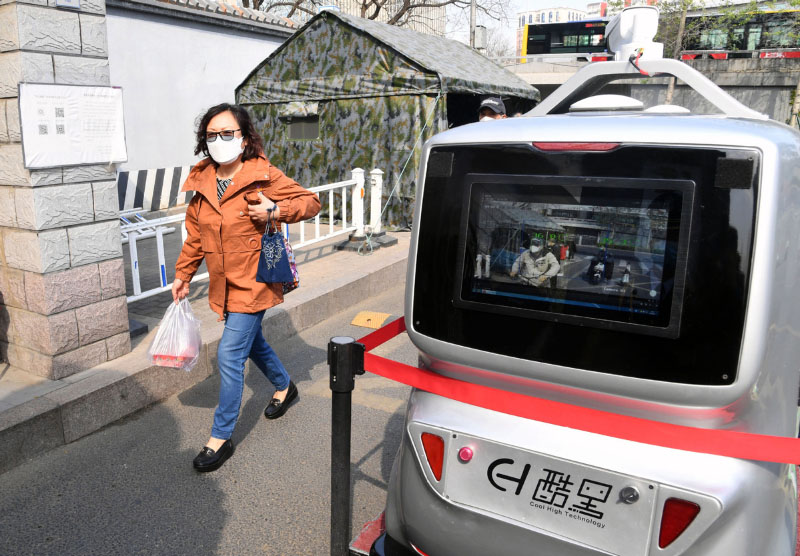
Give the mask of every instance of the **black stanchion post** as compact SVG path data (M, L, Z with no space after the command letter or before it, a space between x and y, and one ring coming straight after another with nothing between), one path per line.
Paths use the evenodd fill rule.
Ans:
M331 472L331 529L330 538L331 556L348 556L351 521L350 492L351 410L351 394L354 388L354 379L355 375L364 373L364 357L365 347L350 337L334 337L328 343L328 362L330 370L330 387L332 395Z

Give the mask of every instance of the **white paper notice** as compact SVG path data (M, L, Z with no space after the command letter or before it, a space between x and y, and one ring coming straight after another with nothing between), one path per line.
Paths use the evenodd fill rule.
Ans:
M19 104L25 167L29 169L71 165L123 162L127 160L124 129L122 92L120 88L42 84L24 84L20 85Z

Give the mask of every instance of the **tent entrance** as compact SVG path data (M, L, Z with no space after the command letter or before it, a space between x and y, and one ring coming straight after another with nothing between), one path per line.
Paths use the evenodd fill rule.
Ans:
M485 94L469 94L447 93L447 111L448 127L455 127L478 121L478 109L482 100L490 96ZM502 95L502 99L505 105L507 112L507 116L511 117L518 113L524 113L530 110L535 106L536 102L530 99L521 98Z
M478 108L482 99L487 95L448 93L446 96L446 102L448 127L452 128L478 121Z

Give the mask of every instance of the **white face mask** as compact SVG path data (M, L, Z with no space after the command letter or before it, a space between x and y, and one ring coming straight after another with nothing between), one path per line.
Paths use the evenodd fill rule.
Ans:
M216 163L222 165L230 163L237 159L243 152L244 148L242 144L244 139L242 137L234 138L229 141L223 141L221 137L217 137L215 141L207 144L209 154Z
M494 118L490 116L484 116L479 119L480 122L492 121L496 118Z

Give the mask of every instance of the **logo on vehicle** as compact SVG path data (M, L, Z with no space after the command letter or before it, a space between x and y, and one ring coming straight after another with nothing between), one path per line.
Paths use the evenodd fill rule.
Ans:
M487 468L487 478L492 487L502 492L513 492L515 496L520 496L530 475L536 481L530 504L534 508L586 523L601 529L605 528L604 517L604 505L608 500L612 490L612 485L588 478L573 478L571 474L554 469L542 468L531 475L532 466L527 463L523 465L521 471L512 458L500 458L495 460Z

